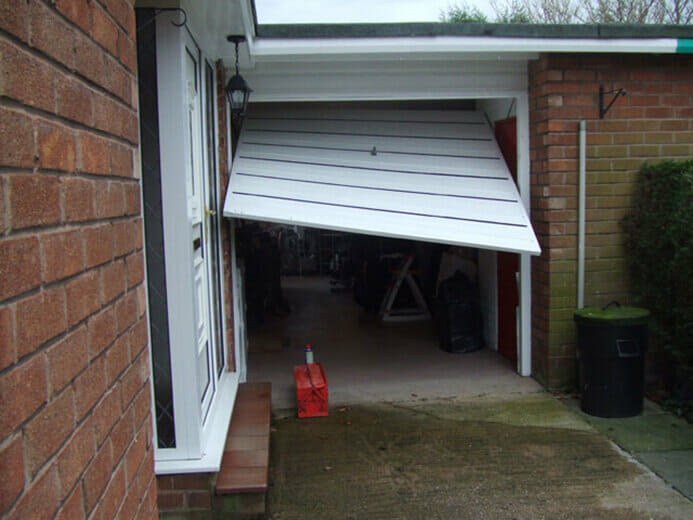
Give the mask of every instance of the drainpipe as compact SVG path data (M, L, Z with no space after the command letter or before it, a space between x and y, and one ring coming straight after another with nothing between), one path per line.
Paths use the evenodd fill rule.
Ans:
M578 245L577 254L578 258L577 275L577 308L580 309L584 307L585 244L585 209L586 187L586 124L584 120L579 121L579 146L578 169Z

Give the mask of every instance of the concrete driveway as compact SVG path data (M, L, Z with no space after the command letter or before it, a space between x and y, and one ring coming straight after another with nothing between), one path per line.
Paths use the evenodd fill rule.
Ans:
M291 411L275 413L267 517L274 519L543 519L693 519L693 503L619 448L583 418L548 393L538 392L496 397L453 398L431 401L414 396L403 402L371 403L331 408L329 417L297 420Z

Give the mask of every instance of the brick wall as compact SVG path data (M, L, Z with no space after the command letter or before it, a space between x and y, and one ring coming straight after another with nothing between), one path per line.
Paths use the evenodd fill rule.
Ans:
M184 514L203 518L212 514L212 501L214 494L214 486L217 475L208 473L201 473L197 474L184 474L157 477L158 491L158 502L161 519L172 518L179 518Z
M140 209L140 184L134 167L137 143L136 68L134 13L131 4L123 0L28 1L8 0L0 3L0 398L0 516L11 518L148 518L157 516L156 491L153 469L149 377Z
M219 177L219 195L220 210L223 210L223 206L229 181L231 162L228 152L229 146L228 140L229 136L229 123L227 119L225 86L226 82L226 76L223 63L220 59L216 64L217 86L218 137ZM222 273L224 286L225 328L227 351L227 362L228 370L232 371L236 370L234 355L234 333L231 261L230 221L222 217L221 224L221 245L223 257Z
M203 519L208 518L264 518L265 508L265 493L245 493L225 495L216 495L214 491L217 477L216 473L200 473L196 474L181 474L158 477L158 498L160 517L163 520L169 519L174 520L185 518Z
M575 381L575 332L572 316L576 304L578 120L587 120L586 280L585 305L601 305L615 299L627 303L633 300L625 262L620 221L631 209L638 169L644 161L693 156L693 60L692 56L612 55L574 55L545 55L530 64L530 100L532 219L543 250L542 255L533 261L533 371L540 380L551 387L571 386ZM601 83L607 90L624 87L629 94L618 99L603 120L599 120L598 89Z

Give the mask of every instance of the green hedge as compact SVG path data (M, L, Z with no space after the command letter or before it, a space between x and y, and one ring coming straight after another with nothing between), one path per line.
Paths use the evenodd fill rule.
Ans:
M666 346L684 366L693 367L693 160L680 161L664 161L657 164L644 164L640 171L633 213L624 219L629 264L635 291L643 303L652 313L654 319L652 325L653 330L662 337Z

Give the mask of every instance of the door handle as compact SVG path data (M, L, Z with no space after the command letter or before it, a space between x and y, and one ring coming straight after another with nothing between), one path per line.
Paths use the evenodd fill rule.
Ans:
M204 208L204 213L205 217L203 220L204 232L204 236L207 237L208 227L208 217L213 216L214 216L218 213L214 210L209 210L205 203Z

